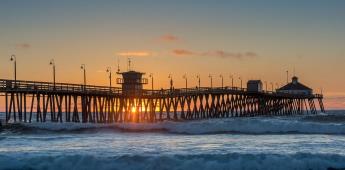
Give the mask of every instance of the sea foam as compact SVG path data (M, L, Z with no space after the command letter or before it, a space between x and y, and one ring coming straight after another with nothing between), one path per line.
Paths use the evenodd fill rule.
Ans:
M121 123L105 124L83 123L52 123L48 122L44 123L24 123L23 126L33 129L39 129L55 131L64 131L90 129L111 129L121 131L160 131L172 133L193 134L209 134L232 133L257 134L278 133L280 134L285 133L319 134L345 134L345 123L341 123L337 122L333 123L329 122L323 122L307 121L302 117L255 117L251 118L245 117L243 118L236 118L214 119L200 120L180 122L167 121L155 123Z

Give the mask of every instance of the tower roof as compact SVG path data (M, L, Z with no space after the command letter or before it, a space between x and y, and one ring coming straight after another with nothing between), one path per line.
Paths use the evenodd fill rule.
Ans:
M248 80L247 84L248 83L252 83L259 84L260 83L261 85L262 81L260 80Z
M312 90L312 89L303 84L298 82L298 78L295 76L292 78L292 82L278 89L279 90Z
M144 75L145 73L144 72L140 72L134 71L130 70L132 71L120 72L116 73L119 74L123 74L121 75L126 74L139 74Z

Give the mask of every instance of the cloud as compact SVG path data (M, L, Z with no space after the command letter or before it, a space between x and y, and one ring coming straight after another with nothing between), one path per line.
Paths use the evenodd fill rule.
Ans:
M164 34L166 35L161 35L163 36L159 37L159 40L166 42L175 42L179 40L180 39L176 36L171 34Z
M183 49L175 49L171 52L175 55L180 56L186 56L197 55L197 53L195 53L195 52Z
M15 48L22 49L26 49L31 48L31 45L28 43L17 43L19 44L15 44Z
M132 57L130 56L134 57L138 56L139 57L144 57L149 56L153 53L145 51L131 51L129 52L120 52L116 54L119 56L123 56Z
M232 52L228 52L221 50L214 50L216 51L212 51L201 54L204 56L210 56L224 58L234 58L238 59L249 58L253 58L258 56L257 54L253 52L237 53Z
M175 49L171 51L173 52L172 53L177 56L207 56L211 57L228 58L242 59L247 58L255 58L259 56L256 53L252 52L237 53L224 51L223 50L219 50L204 52L199 52L183 49Z

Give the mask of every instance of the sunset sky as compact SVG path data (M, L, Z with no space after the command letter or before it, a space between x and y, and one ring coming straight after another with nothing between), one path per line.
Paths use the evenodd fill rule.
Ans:
M325 104L329 108L345 108L345 1L341 0L266 0L262 1L244 0L233 1L229 0L181 0L171 1L125 0L121 1L99 0L58 0L0 0L0 78L7 79L13 78L13 66L9 59L12 54L16 54L18 66L18 79L25 80L52 81L52 73L49 61L53 58L57 66L57 82L82 83L81 63L86 65L88 84L108 85L106 67L111 66L116 73L118 58L122 72L127 70L127 57L132 58L132 68L135 70L153 74L155 81L154 88L167 88L169 84L168 74L174 75L175 87L184 87L183 74L187 74L189 85L194 88L197 84L196 74L201 74L202 86L210 86L208 75L212 73L215 85L220 86L220 73L224 76L225 85L230 85L230 74L235 76L235 85L239 86L239 76L245 80L254 79L282 84L286 83L286 71L289 70L291 76L294 69L301 82L313 88L316 93L322 88L326 96Z

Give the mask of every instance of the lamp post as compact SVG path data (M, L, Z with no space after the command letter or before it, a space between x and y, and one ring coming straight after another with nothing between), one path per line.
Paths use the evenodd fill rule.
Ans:
M107 68L106 72L109 73L109 86L111 92L112 84L112 72L111 67L107 67Z
M173 79L172 74L169 74L168 78L170 79L170 88L172 91L173 87Z
M321 95L323 95L323 88L321 86L320 91Z
M230 75L231 82L231 86L233 89L233 81L234 83L233 75Z
M53 58L50 62L51 67L52 65L53 71L53 77L54 91L56 88L56 75L55 66L55 62Z
M84 91L86 88L86 68L85 64L82 64L81 67L82 71L83 69L84 81Z
M239 77L240 83L240 87L242 90L242 79L243 78Z
M221 81L221 86L223 89L224 83L224 79L222 74L220 75Z
M16 87L17 77L17 71L16 60L16 56L15 55L11 55L10 60L11 61L15 62L14 63L14 77L15 83L14 87Z
M274 86L273 88L274 84L273 82L269 83L271 84L272 91L273 93L273 91Z
M199 74L197 75L198 83L198 88L200 89L201 84L201 80L199 79L201 79Z
M286 81L287 85L288 83L289 71L286 71L287 76Z
M188 83L187 79L187 75L185 73L183 76L183 79L185 79L185 87L187 91L188 84L186 83Z
M213 88L213 79L211 74L209 74L210 81L211 85L211 88Z
M154 82L153 73L150 73L149 77L151 77L151 88L153 92L154 89Z
M276 84L276 89L280 88L279 87L279 84L277 82Z
M267 81L263 82L265 83L265 89L267 93L268 90L267 85Z

